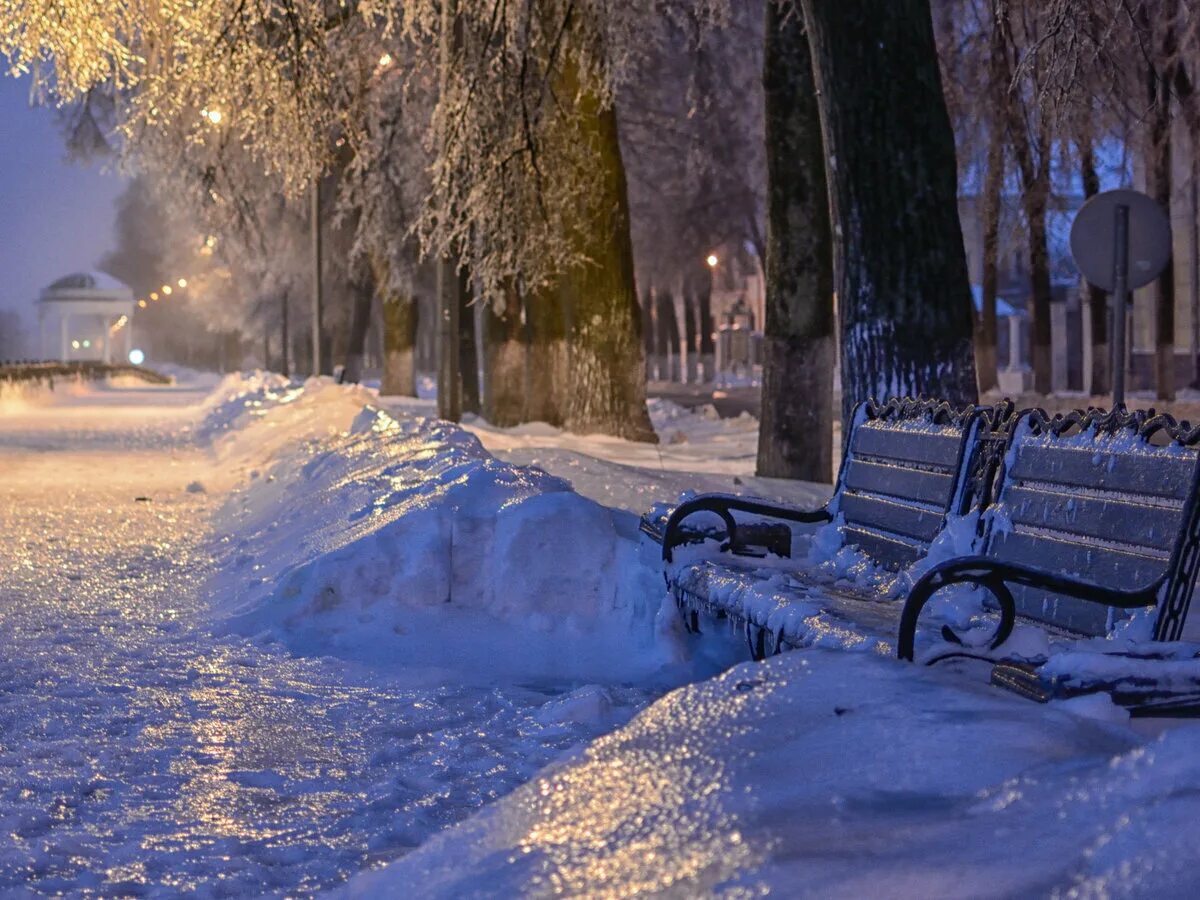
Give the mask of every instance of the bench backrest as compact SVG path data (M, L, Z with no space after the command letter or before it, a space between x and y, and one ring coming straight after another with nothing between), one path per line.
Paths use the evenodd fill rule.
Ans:
M1151 412L1117 410L1111 413L1096 409L1052 418L1039 409L1023 412L1012 428L996 498L987 515L984 550L986 556L1037 567L1109 588L1134 589L1161 583L1159 639L1177 639L1182 628L1196 571L1194 506L1200 457L1196 446L1200 431ZM1123 611L1082 600L1060 597L1036 588L1012 587L1018 614L1080 634L1104 635ZM1192 550L1183 553L1190 534Z
M831 511L843 515L845 541L860 548L881 565L892 570L906 567L927 553L930 544L945 525L947 515L964 512L971 501L978 480L972 475L987 462L979 452L984 445L982 438L1004 428L1012 406L956 409L946 403L896 398L882 405L869 400L857 407L845 445L845 452Z

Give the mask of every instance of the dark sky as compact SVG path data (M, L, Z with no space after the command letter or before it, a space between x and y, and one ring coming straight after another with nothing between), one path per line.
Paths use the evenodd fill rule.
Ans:
M29 330L34 322L32 302L41 288L63 274L93 267L111 245L115 198L123 188L123 180L113 174L103 174L99 166L85 167L68 161L50 109L29 109L28 100L29 81L0 75L0 308L19 309Z

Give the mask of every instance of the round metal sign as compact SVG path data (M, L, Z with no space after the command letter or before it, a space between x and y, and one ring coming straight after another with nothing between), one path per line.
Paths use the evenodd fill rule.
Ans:
M1113 190L1095 195L1083 205L1072 224L1070 242L1072 255L1079 269L1088 282L1106 291L1113 291L1116 207L1122 205L1128 206L1128 288L1132 290L1149 284L1164 270L1170 260L1172 245L1170 222L1160 205L1149 196L1133 190Z

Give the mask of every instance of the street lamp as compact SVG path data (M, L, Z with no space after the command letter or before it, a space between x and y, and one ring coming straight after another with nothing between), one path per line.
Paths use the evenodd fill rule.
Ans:
M706 261L707 265L711 268L715 268L718 264L719 260L716 254L711 253L707 256Z

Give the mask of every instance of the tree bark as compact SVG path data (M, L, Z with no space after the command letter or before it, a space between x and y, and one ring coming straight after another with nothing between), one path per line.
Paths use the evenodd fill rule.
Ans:
M417 326L417 304L414 298L403 296L390 290L382 298L381 306L384 330L384 362L380 393L387 395L417 397L414 358L414 349Z
M706 284L701 286L695 295L698 312L701 383L710 383L715 376L715 362L714 323L712 314L711 295L711 284ZM711 278L707 273L706 277Z
M367 335L370 324L371 310L374 298L374 280L368 274L354 280L349 285L352 293L353 303L350 329L341 381L347 383L358 383L362 380Z
M998 388L997 330L997 310L999 237L1005 162L1003 126L994 121L990 132L982 197L983 241L981 309L979 313L976 340L976 361L979 392L984 393Z
M494 302L484 309L483 318L486 337L484 345L485 379L485 417L491 424L501 427L510 427L526 421L525 359L526 354L521 317L521 301L515 289L510 288L501 300Z
M281 310L281 366L280 371L283 376L290 377L289 354L290 350L289 321L289 302L288 293L285 289L281 294L280 300Z
M820 120L808 38L799 17L782 12L776 3L768 1L764 61L767 174L766 310L764 328L762 407L756 466L757 475L829 482L832 475L833 371L835 366L832 249L828 196Z
M523 297L525 321L526 350L525 357L525 408L523 421L542 421L560 428L566 421L566 392L569 381L567 336L561 289L543 288Z
M1170 72L1161 73L1151 67L1150 74L1152 110L1150 128L1149 173L1152 195L1169 217L1172 189L1172 155L1170 97ZM1173 400L1175 396L1174 332L1175 328L1175 280L1173 257L1156 281L1155 302L1155 332L1156 336L1155 369L1156 395L1158 400ZM1174 44L1169 31L1165 41L1168 47Z
M480 414L481 408L478 355L476 343L475 310L472 301L472 289L470 275L461 268L458 274L459 328L459 368L461 384L461 408L464 413Z
M944 99L928 0L838 0L804 0L803 7L813 54L835 224L835 281L842 321L842 376L844 421L860 400L897 394L930 395L961 405L978 399L972 346L973 314L965 252L958 212L954 139Z
M1102 289L1088 282L1087 287L1088 312L1090 319L1092 355L1090 394L1095 395L1109 394L1111 390L1111 351L1108 334L1108 294ZM1081 140L1079 147L1081 167L1081 176L1085 201L1099 193L1100 185L1092 139L1090 133Z
M659 376L664 381L675 382L680 380L679 372L681 353L679 340L680 336L673 296L667 291L656 291L657 303L656 312L659 326L663 367Z
M1046 396L1052 389L1052 360L1050 311L1052 287L1047 239L1047 208L1050 196L1050 133L1046 115L1038 114L1034 125L1030 125L1018 99L1006 90L1002 101L1014 155L1022 180L1022 206L1026 221L1031 280L1032 307L1031 352L1035 391ZM993 60L996 66L993 77L1006 86L1012 83L1011 55L1013 43L1007 5L996 3L993 7Z
M695 384L703 380L698 377L699 371L698 363L699 361L697 315L696 302L695 297L681 287L684 306L684 339L686 346L686 381L690 384Z
M615 107L603 104L596 91L580 83L579 74L569 62L563 69L563 96L574 98L597 175L595 201L579 211L579 219L570 226L579 256L591 261L564 274L562 301L572 314L568 330L569 378L563 407L565 427L576 433L601 433L634 440L657 442L646 405L641 320L635 282L628 199Z

